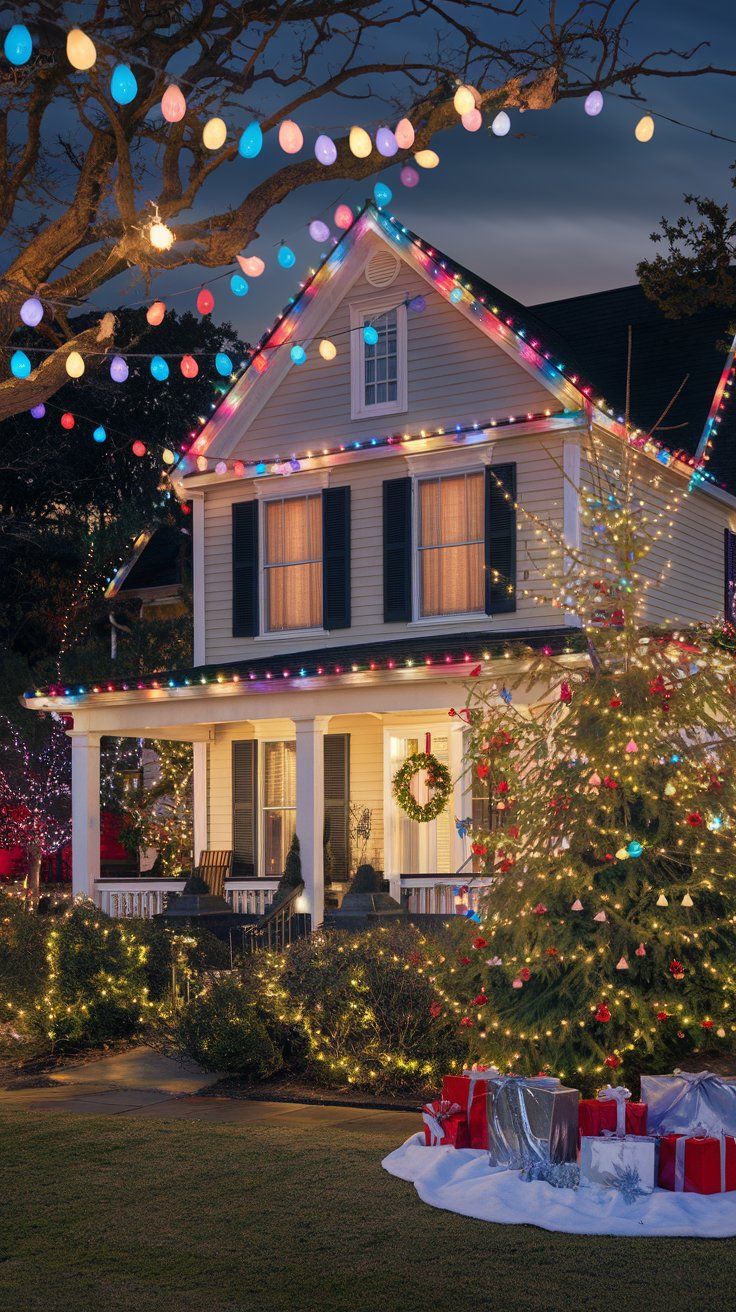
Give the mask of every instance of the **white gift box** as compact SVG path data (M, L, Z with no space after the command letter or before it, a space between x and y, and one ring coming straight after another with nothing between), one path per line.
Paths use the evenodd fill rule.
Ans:
M723 1133L736 1137L736 1079L719 1076L707 1071L693 1073L677 1070L671 1075L641 1075L641 1100L648 1105L647 1126L650 1132L687 1134L692 1126L701 1126L716 1137Z
M638 1171L640 1190L650 1193L656 1186L658 1174L659 1141L655 1139L636 1135L622 1136L583 1136L581 1140L580 1157L580 1185L600 1185L606 1187L615 1187L622 1173L628 1169Z

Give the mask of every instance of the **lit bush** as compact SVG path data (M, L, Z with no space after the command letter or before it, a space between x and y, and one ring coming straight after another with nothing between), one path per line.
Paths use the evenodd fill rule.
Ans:
M46 971L46 939L50 922L29 910L25 899L3 891L0 895L0 1021L12 1018L16 1009L34 1001L42 993Z
M269 1032L262 1012L241 980L229 977L211 983L202 993L185 1007L178 1022L178 1038L181 1048L207 1069L242 1074L254 1079L266 1079L282 1067L282 1053Z

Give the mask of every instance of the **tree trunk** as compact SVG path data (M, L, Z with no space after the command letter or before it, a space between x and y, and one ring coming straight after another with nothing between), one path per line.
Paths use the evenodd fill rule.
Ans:
M34 903L38 901L40 894L40 881L42 854L40 846L33 845L28 847L28 861L29 859L28 872L26 878L26 885L28 896Z

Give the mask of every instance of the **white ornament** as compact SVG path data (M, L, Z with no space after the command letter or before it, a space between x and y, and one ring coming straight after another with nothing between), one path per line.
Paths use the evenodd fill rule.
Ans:
M616 966L616 969L621 971L630 969L626 957L622 956L619 960Z
M662 892L657 900L656 905L660 907L665 907L669 905L668 900Z
M577 897L571 906L571 910L575 912L580 912L584 910L583 905L580 899Z
M688 892L682 897L681 905L688 908L694 906L693 900Z
M604 910L600 910L593 918L595 922L607 922L607 916Z

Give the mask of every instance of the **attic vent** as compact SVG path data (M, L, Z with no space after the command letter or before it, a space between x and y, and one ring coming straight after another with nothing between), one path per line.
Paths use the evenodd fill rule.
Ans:
M398 274L400 266L400 260L395 253L389 250L379 250L371 256L366 267L365 274L367 281L376 288L384 288L390 286L395 280Z

